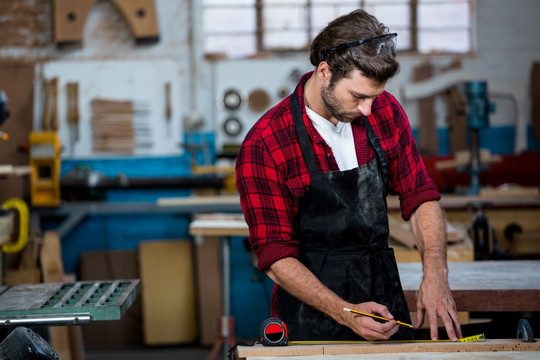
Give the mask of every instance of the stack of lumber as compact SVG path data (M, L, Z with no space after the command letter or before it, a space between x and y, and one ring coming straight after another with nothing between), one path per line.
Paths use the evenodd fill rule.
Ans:
M389 235L390 239L395 241L406 248L413 249L416 247L416 239L412 232L410 222L405 222L391 215L388 216L389 226ZM462 243L467 237L467 231L460 225L447 222L446 226L447 232L447 240L448 244Z
M91 120L93 136L93 152L133 154L135 145L135 131L133 123L134 111L133 103L130 101L116 101L101 99L95 99L91 101L92 116Z

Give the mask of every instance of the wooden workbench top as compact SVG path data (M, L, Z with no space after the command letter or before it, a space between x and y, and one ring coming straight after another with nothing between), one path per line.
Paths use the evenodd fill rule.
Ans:
M415 358L441 358L432 353L443 353L446 359L446 354L453 353L459 354L459 357L451 357L461 359L466 358L483 359L491 357L468 357L469 353L481 353L506 352L510 353L519 352L525 352L536 357L517 357L526 359L536 359L540 354L540 342L528 343L524 342L520 339L494 339L476 342L374 342L364 342L344 344L318 344L266 347L259 344L252 346L238 346L237 351L239 357L251 359L259 358L272 359L293 357L300 357L310 359L317 359L326 356L331 356L347 355L347 359L363 359L367 357L356 356L369 354L368 358L373 359L376 354L390 354L399 355L400 360L404 354L414 353ZM379 359L398 359L395 357L375 357ZM429 357L419 357L423 353L428 353ZM506 356L506 359L516 357Z
M445 209L467 209L469 204L480 203L489 204L490 207L497 208L540 208L540 193L533 194L529 193L522 195L517 195L513 193L508 194L502 191L497 193L491 192L485 195L465 195L441 194L441 207ZM220 195L218 196L197 196L177 198L160 198L157 202L159 206L174 206L190 204L239 204L240 200L238 195ZM398 196L388 196L387 201L389 211L400 211L400 206Z
M540 260L515 260L513 261L486 261L464 262L449 262L449 283L458 311L540 311ZM422 278L422 263L399 263L398 267L404 292L411 311L416 311L416 297Z
M540 290L540 261L536 260L514 260L510 261L485 261L463 262L452 262L448 263L449 273L449 280L452 290L478 290L482 289L491 290L518 290L533 289ZM399 263L398 266L403 289L418 289L422 279L422 263Z

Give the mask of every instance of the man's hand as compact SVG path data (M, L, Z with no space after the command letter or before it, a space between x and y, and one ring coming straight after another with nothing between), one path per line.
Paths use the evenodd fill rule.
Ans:
M274 263L266 270L266 274L276 283L304 303L322 312L331 317L339 323L349 327L356 333L368 340L386 340L398 330L398 325L394 320L389 322L381 323L372 318L347 312L342 309L345 307L372 314L378 314L389 319L393 319L393 317L385 306L374 302L369 302L358 304L353 304L346 302L325 286L300 262L294 258L289 257L281 259Z
M422 326L426 311L429 317L431 338L434 340L438 339L437 324L438 316L442 319L449 338L454 341L458 340L462 335L455 303L448 284L448 272L446 262L446 233L444 217L438 202L432 201L421 204L411 216L411 226L417 241L417 246L422 257L424 277L419 290L417 301L417 327Z
M348 313L349 319L345 325L351 328L353 331L367 340L387 340L399 330L399 326L393 318L392 314L388 310L386 306L373 302L359 303L351 308L366 313L367 313L381 316L393 320L383 323L379 322L369 317L352 313Z
M437 321L438 317L440 317L445 327L447 333L450 340L455 341L462 337L462 334L454 300L451 294L448 283L445 276L441 276L436 274L426 274L420 286L417 301L417 328L421 327L424 321L425 313L427 313L429 318L430 334L432 340L438 340Z

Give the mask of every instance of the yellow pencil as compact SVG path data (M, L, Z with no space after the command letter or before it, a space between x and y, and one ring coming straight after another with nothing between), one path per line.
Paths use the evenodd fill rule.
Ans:
M362 315L366 316L383 320L388 321L392 321L392 319L390 319L383 317L355 310L347 308L343 308L344 311L346 311ZM398 321L396 321L397 324L411 328L413 328L413 325Z

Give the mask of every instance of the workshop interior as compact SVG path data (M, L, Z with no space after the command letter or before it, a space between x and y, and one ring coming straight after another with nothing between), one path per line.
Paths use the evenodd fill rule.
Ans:
M458 309L465 337L481 334L488 339L532 339L540 333L540 43L536 39L540 31L540 2L532 0L395 0L391 1L313 0L278 1L258 0L31 0L0 2L0 359L79 359L168 358L207 359L227 356L232 345L265 340L272 346L284 344L284 328L279 320L269 323L273 282L257 269L257 259L251 249L235 183L235 159L240 146L249 129L265 112L292 93L301 76L314 69L309 62L309 42L330 20L360 7L375 15L398 36L397 53L401 71L385 87L404 108L426 169L438 187L447 221L450 278L464 288L455 293L464 310ZM398 199L388 196L389 244L393 246L407 297L405 273L414 281L421 273L421 261L409 224L401 219ZM415 330L416 337L429 339L429 326ZM260 338L278 328L278 340ZM265 358L263 352L244 357Z

